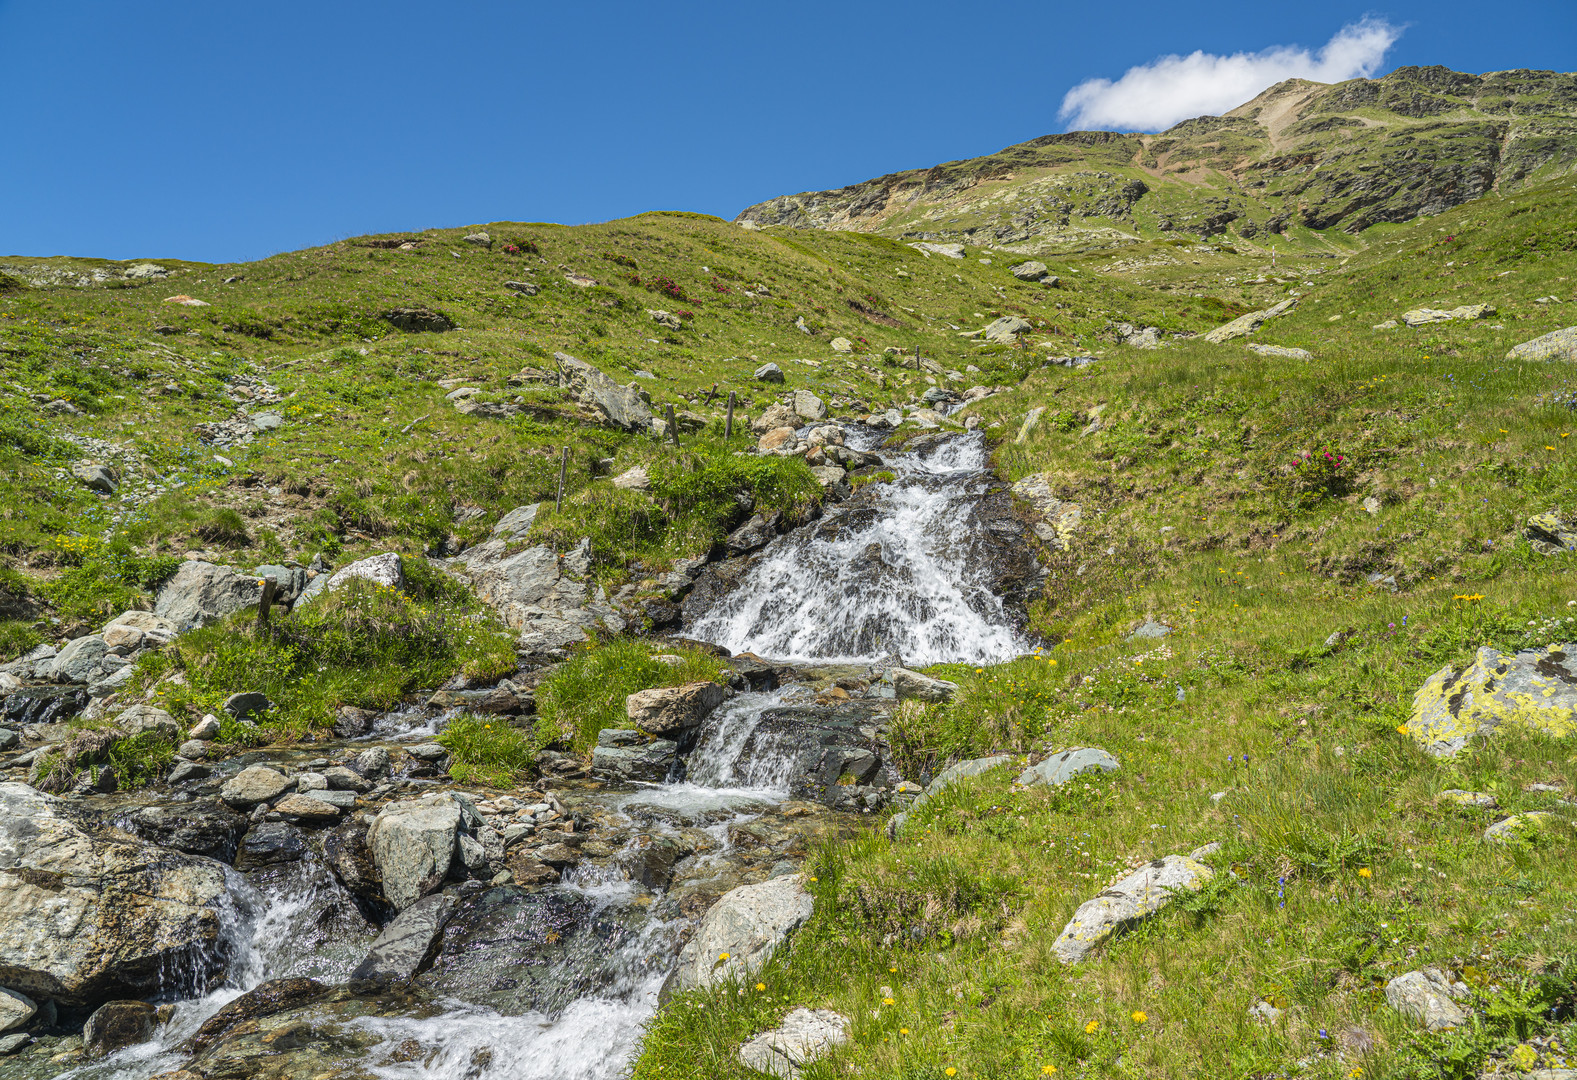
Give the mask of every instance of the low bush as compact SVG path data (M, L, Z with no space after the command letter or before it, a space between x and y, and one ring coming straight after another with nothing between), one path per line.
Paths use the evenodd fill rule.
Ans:
M626 728L631 726L625 712L625 698L639 690L705 681L721 681L726 665L718 658L696 649L621 638L604 643L592 642L583 647L541 683L537 690L538 724L543 739L562 739L578 751L586 752L595 744L598 732L605 728ZM653 654L681 655L684 663L672 664L653 659Z
M479 783L494 787L505 787L526 777L540 748L530 733L511 725L502 718L465 715L454 718L437 738L438 743L450 751L449 775L459 783Z

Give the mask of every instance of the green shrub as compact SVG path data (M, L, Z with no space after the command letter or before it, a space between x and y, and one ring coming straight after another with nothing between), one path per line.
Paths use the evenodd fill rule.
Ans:
M108 762L115 771L119 787L124 790L143 787L157 779L169 768L175 757L175 748L168 739L153 731L146 731L118 741L109 749Z
M338 705L388 710L416 690L434 688L460 672L479 679L496 678L512 670L515 661L511 634L475 601L461 602L450 596L428 601L365 582L354 581L273 622L270 629L259 634L251 611L179 637L168 654L186 676L186 685L159 684L168 705L194 715L216 711L229 693L250 689L267 694L274 707L258 726L273 734L294 738L331 725ZM251 730L234 727L220 738L250 742ZM158 675L163 660L152 660L141 674L145 683Z
M513 726L501 718L464 715L452 720L436 740L452 754L448 774L459 783L480 783L495 787L505 787L526 777L540 748L529 733Z
M625 698L639 690L704 681L721 681L727 666L718 658L696 649L621 638L604 643L593 642L583 647L541 683L537 690L538 726L544 740L560 737L582 753L590 750L603 728L626 728L631 726L625 712ZM683 656L683 664L669 664L652 659L654 652Z
M53 542L57 561L65 563L67 569L38 589L56 608L62 617L70 619L88 619L119 614L146 596L146 591L173 573L182 561L174 557L154 557L138 555L124 537L117 537L107 542L88 536L58 536Z

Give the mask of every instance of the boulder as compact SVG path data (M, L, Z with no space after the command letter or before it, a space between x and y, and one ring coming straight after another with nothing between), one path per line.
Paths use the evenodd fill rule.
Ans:
M756 380L769 383L782 384L784 380L784 374L781 368L775 363L769 362L756 369L752 377Z
M1308 351L1300 348L1286 347L1265 344L1249 343L1246 347L1251 351L1259 355L1269 357L1302 360L1313 360L1313 355Z
M1447 789L1440 792L1439 800L1457 805L1479 809L1495 809L1498 805L1498 799L1493 794L1460 789Z
M1416 327L1445 321L1474 320L1497 314L1493 306L1483 304L1461 306L1448 310L1423 308L1407 311L1401 317L1401 321L1409 327Z
M406 585L401 558L397 552L387 552L353 562L339 569L331 575L321 574L306 586L296 603L303 604L312 600L324 592L344 587L350 580L364 580L378 586L402 592Z
M175 804L143 806L133 811L123 820L127 831L156 845L189 854L230 862L235 858L240 840L247 828L247 818L211 796Z
M307 853L308 847L305 836L300 829L281 821L263 821L251 827L244 836L237 855L237 866L243 870L298 861Z
M353 972L350 978L386 981L409 979L426 969L436 954L441 933L458 902L452 897L439 894L428 896L412 904L387 925L372 943L365 957Z
M845 354L852 353L853 349L853 344L849 339L840 336L832 339L828 346L835 352Z
M490 234L486 231L481 231L467 235L463 237L464 242L480 247L491 248L493 244L493 240Z
M641 730L654 736L671 736L697 727L730 694L726 686L707 681L686 684L681 686L643 690L630 695L626 698L626 715Z
M381 317L399 330L410 333L431 332L446 332L454 329L456 324L444 313L427 308L417 307L394 308L381 313Z
M399 911L407 909L424 896L437 891L454 860L462 818L461 803L453 794L444 794L416 800L401 801L385 806L368 829L367 844L382 879L385 899Z
M1465 983L1453 980L1448 973L1432 967L1406 973L1391 980L1384 989L1387 1003L1395 1010L1423 1024L1428 1031L1439 1031L1462 1025L1470 1014L1456 1002L1470 998L1471 994Z
M813 393L807 390L796 390L793 397L793 413L803 421L817 421L824 420L827 416L827 408L825 403Z
M118 485L111 471L104 466L90 463L78 462L71 467L72 475L80 482L91 490L108 495L114 494Z
M173 576L159 590L155 603L154 614L180 627L201 626L258 603L261 599L261 583L255 578L232 569L201 561L189 560L182 563Z
M1040 282L1048 276L1049 270L1045 264L1037 261L1029 261L1009 267L1009 273L1019 280L1033 282Z
M1577 360L1577 325L1552 332L1513 347L1506 356L1507 360L1542 361L1547 360Z
M1117 882L1079 907L1052 946L1053 951L1064 963L1077 964L1125 925L1146 917L1163 907L1173 898L1173 890L1198 891L1215 873L1202 863L1186 856L1170 855L1150 863Z
M68 1007L88 1008L116 998L153 995L177 989L169 979L178 974L184 994L201 993L228 962L229 928L234 923L223 864L163 849L115 830L101 830L94 819L71 804L19 783L0 783L0 920L0 968L7 987L33 998L49 997Z
M1512 815L1489 826L1482 835L1485 842L1501 844L1512 844L1529 839L1555 819L1553 814L1543 811L1532 811Z
M205 714L200 721L189 730L188 737L193 740L208 741L214 740L219 736L221 729L221 724L218 718L212 714Z
M123 648L132 649L166 644L179 633L180 627L173 621L145 611L126 611L106 626L100 633L109 649Z
M914 699L929 703L943 703L951 701L958 690L958 685L950 681L935 678L905 668L895 667L890 672L895 697L900 700Z
M935 254L954 259L963 259L965 255L965 246L961 243L941 243L918 242L907 245L926 254Z
M758 972L788 935L811 916L814 901L797 874L731 889L710 908L679 955L677 967L668 984L677 991L708 987L735 977L743 979Z
M294 786L294 781L276 770L263 765L253 765L243 769L227 780L221 788L220 797L227 805L239 810L249 810L256 805L273 801Z
M740 1062L748 1068L787 1080L796 1080L801 1074L801 1067L822 1056L829 1048L846 1043L849 1020L834 1011L797 1008L788 1014L777 1028L758 1035L746 1042L739 1051Z
M596 367L561 352L553 354L561 372L561 385L567 389L581 406L598 414L608 423L627 431L644 432L651 427L652 414L646 400L638 389L619 385Z
M784 426L770 430L760 436L758 443L758 449L764 451L776 450L794 442L796 437L795 427Z
M1203 340L1216 344L1247 336L1258 330L1266 322L1286 314L1296 306L1297 298L1290 298L1263 310L1248 313L1224 325L1206 333Z
M508 539L512 539L523 536L530 530L541 507L540 502L514 508L499 519L492 531L493 536Z
M615 780L661 782L670 774L677 759L678 743L671 740L653 738L639 731L612 728L600 730L592 759L592 771L596 775Z
M273 706L265 694L254 692L240 692L229 695L223 703L222 708L224 712L233 718L239 720L258 717L266 713Z
M71 640L51 661L48 670L48 680L59 683L89 683L99 670L108 650L105 640L97 635L88 635Z
M648 470L640 466L636 466L615 477L610 481L614 487L623 489L644 491L650 489L650 479Z
M1554 512L1529 516L1526 533L1533 551L1548 556L1577 551L1577 521L1560 519Z
M782 404L774 404L766 408L761 415L750 423L750 430L758 436L779 428L787 427L793 430L799 426L799 420L792 409Z
M148 1041L152 1037L157 1024L157 1009L149 1003L137 1000L107 1001L88 1018L82 1033L84 1051L89 1058L103 1057L120 1049Z
M980 336L989 341L1001 344L1013 344L1017 339L1018 335L1032 329L1032 324L1027 320L1017 316L1004 316L995 320L980 331Z
M1057 786L1086 773L1116 771L1119 767L1117 760L1104 750L1097 748L1081 747L1053 753L1037 764L1022 771L1016 780L1018 784L1026 786L1040 785Z
M448 565L469 580L479 598L492 607L507 625L519 631L518 647L528 652L558 653L587 638L587 631L601 627L617 633L626 626L601 589L592 590L577 571L587 552L574 552L562 558L554 549L541 544L512 551L511 539L495 531L494 537L464 552ZM514 534L517 539L524 528Z
M764 546L778 535L778 527L782 520L782 514L775 511L767 515L758 514L753 516L731 533L725 540L725 546L730 556L747 554Z
M113 720L113 724L124 732L128 736L133 736L147 732L152 732L172 741L180 737L180 725L167 711L149 705L139 704L120 712Z
M1487 646L1479 649L1474 663L1461 673L1448 666L1431 676L1416 694L1411 718L1406 726L1409 734L1431 754L1448 758L1462 750L1473 737L1492 735L1501 725L1520 727L1560 737L1577 732L1577 643L1567 643L1505 655Z
M37 1004L24 994L0 987L0 1032L5 1032L25 1026L37 1012Z
M312 797L318 792L288 794L278 800L272 809L290 821L309 826L333 824L338 821L342 810L330 800ZM349 793L353 804L354 800L353 793Z
M254 568L253 575L260 580L273 577L276 583L275 603L289 604L297 600L305 590L312 579L306 569L298 566L287 566L271 564L264 564Z

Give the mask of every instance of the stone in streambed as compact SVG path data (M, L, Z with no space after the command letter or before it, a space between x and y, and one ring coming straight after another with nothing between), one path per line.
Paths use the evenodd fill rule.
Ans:
M593 751L592 770L595 775L617 780L661 782L669 775L677 759L678 743L672 740L654 738L640 731L610 728L599 731L597 744Z
M294 786L294 781L276 770L262 765L253 765L241 770L224 783L220 791L220 799L237 810L248 810L259 804L272 801Z
M385 807L368 829L367 844L382 879L384 896L396 909L402 911L440 887L454 859L462 817L461 804L453 795L445 794L422 799L397 802Z
M82 1034L84 1052L91 1058L103 1057L125 1047L148 1041L152 1036L157 1025L157 1010L153 1005L137 1000L108 1001L88 1018Z
M288 794L275 803L273 809L288 820L305 825L315 825L332 824L340 818L341 808L327 800L311 797L317 792Z
M0 987L0 1032L6 1032L26 1025L37 1012L37 1005L24 994Z
M161 847L229 862L234 860L240 839L247 827L247 818L217 799L202 798L176 804L145 806L130 813L126 820L127 831Z
M373 942L366 956L352 974L352 979L395 980L408 979L426 969L436 952L440 935L457 902L454 898L439 894L425 897L413 904L388 924Z
M677 991L709 987L735 977L743 978L758 972L788 935L810 917L814 903L798 874L735 888L722 896L704 916L694 935L681 950L676 970L663 989Z
M1215 875L1210 868L1186 856L1170 855L1150 863L1117 882L1079 907L1052 946L1053 951L1064 963L1077 964L1125 925L1149 916L1171 901L1174 889L1196 891Z
M671 736L698 726L729 694L728 688L712 682L695 682L676 687L649 689L630 694L626 700L626 715L642 731L655 736Z

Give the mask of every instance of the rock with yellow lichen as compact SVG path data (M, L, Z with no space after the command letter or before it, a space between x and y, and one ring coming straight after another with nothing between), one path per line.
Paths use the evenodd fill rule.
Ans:
M1412 716L1407 725L1407 732L1432 754L1445 757L1458 753L1474 736L1489 736L1502 726L1518 727L1563 737L1577 732L1577 644L1562 644L1507 655L1487 646L1480 648L1473 664L1460 674L1448 665L1430 678L1415 696Z

